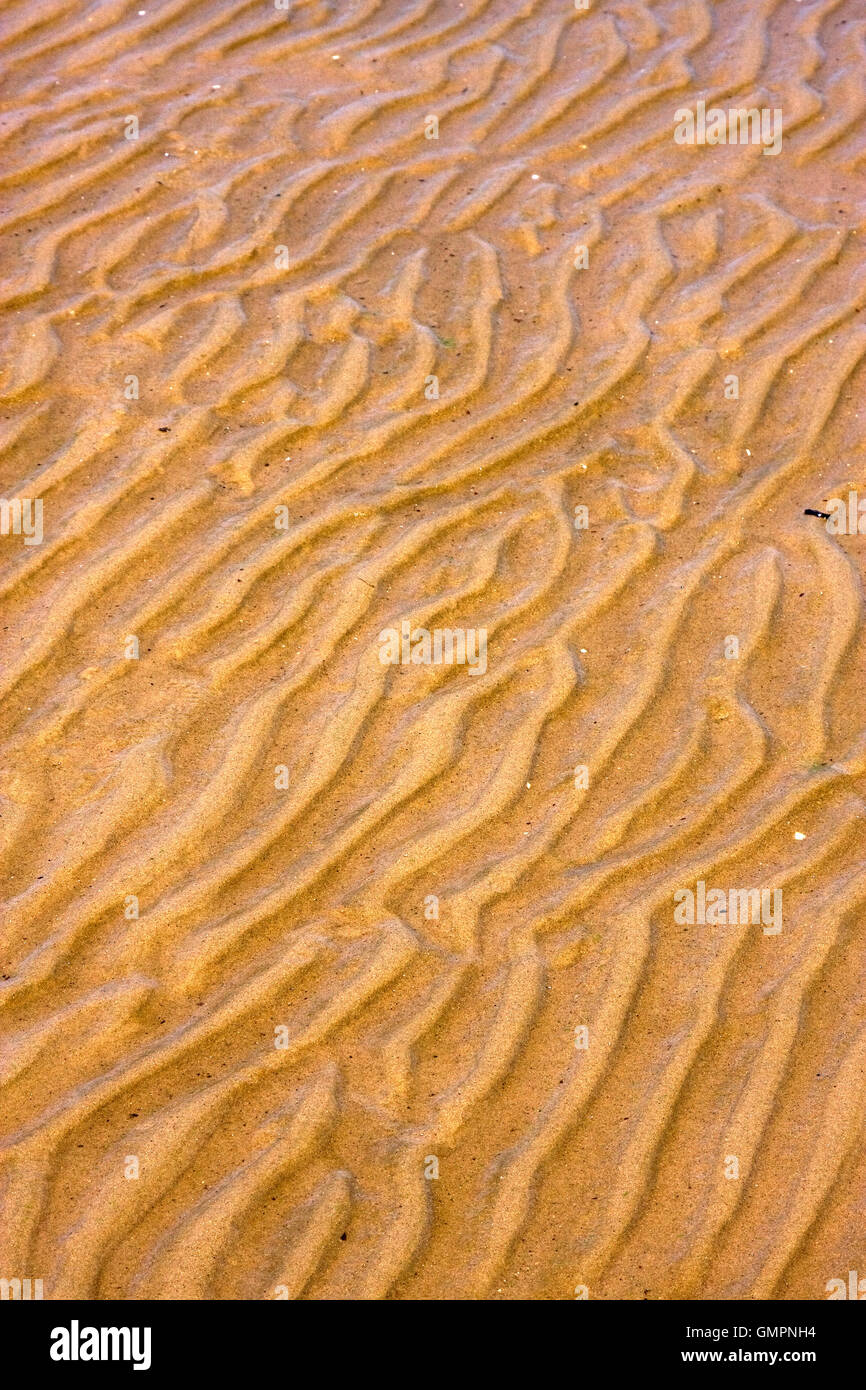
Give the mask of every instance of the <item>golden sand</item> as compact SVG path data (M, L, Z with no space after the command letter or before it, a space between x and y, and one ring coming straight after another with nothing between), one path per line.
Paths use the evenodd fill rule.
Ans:
M866 489L863 0L591 0L297 0L293 2L7 0L0 14L1 497L43 503L40 541L10 505L0 545L0 817L4 899L0 948L0 1276L42 1278L46 1298L556 1299L825 1298L828 1281L865 1266L864 541L803 512ZM678 143L674 115L697 105L783 112L783 145ZM782 892L782 927L675 918L675 901L697 887ZM457 660L456 632L485 638L485 664ZM426 660L423 633L452 634L452 660Z

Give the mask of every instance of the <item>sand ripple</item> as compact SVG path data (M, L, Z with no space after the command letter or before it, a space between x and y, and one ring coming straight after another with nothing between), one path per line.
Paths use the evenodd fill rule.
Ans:
M8 1L0 18L1 496L44 500L43 543L0 536L0 837L4 887L0 949L0 1276L39 1277L52 1298L573 1298L815 1298L862 1260L864 1008L863 542L802 513L865 485L863 422L866 352L863 10L856 0L597 0L582 14L567 0L298 0L286 14L270 3ZM784 148L677 146L672 113L697 101L783 110ZM698 882L783 890L784 930L676 924L672 895ZM487 667L381 664L380 632L413 627L487 631Z

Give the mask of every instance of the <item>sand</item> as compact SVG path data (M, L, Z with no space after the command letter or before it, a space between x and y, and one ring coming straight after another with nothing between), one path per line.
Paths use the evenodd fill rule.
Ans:
M0 545L0 817L4 900L0 944L0 1277L40 1278L52 1299L826 1299L828 1281L865 1269L864 730L863 539L803 513L865 491L864 10L859 0L591 0L371 0L229 3L7 0L0 15L1 497L11 503ZM677 110L780 110L782 143L679 143ZM780 919L711 920L697 894L782 893Z

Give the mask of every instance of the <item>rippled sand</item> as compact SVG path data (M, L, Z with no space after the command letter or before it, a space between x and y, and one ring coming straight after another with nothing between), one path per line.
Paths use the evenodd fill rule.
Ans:
M864 498L866 14L859 0L591 0L360 0L296 4L8 0L0 15L0 266L3 328L0 493L44 502L42 544L0 535L0 825L2 829L0 1276L43 1278L45 1298L530 1298L825 1298L827 1281L866 1267L864 1120L864 541L803 514L859 488ZM674 112L697 103L782 110L784 148L677 145ZM697 885L783 892L783 929L677 922L673 895ZM423 628L487 632L486 665L382 664L380 633Z

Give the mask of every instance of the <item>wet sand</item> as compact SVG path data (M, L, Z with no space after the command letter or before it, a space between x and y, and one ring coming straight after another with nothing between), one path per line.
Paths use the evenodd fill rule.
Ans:
M852 1268L865 1272L864 715L863 536L832 533L813 511L866 486L865 13L857 0L595 0L585 14L565 0L350 0L347 4L54 3L13 0L0 13L0 497L43 501L43 538L0 535L0 1078L0 1276L42 1278L46 1298L377 1299L818 1299ZM697 104L782 110L783 146L677 144L674 113ZM712 888L781 891L781 927L677 920L675 894ZM383 632L417 632L486 633L485 663L382 662Z

